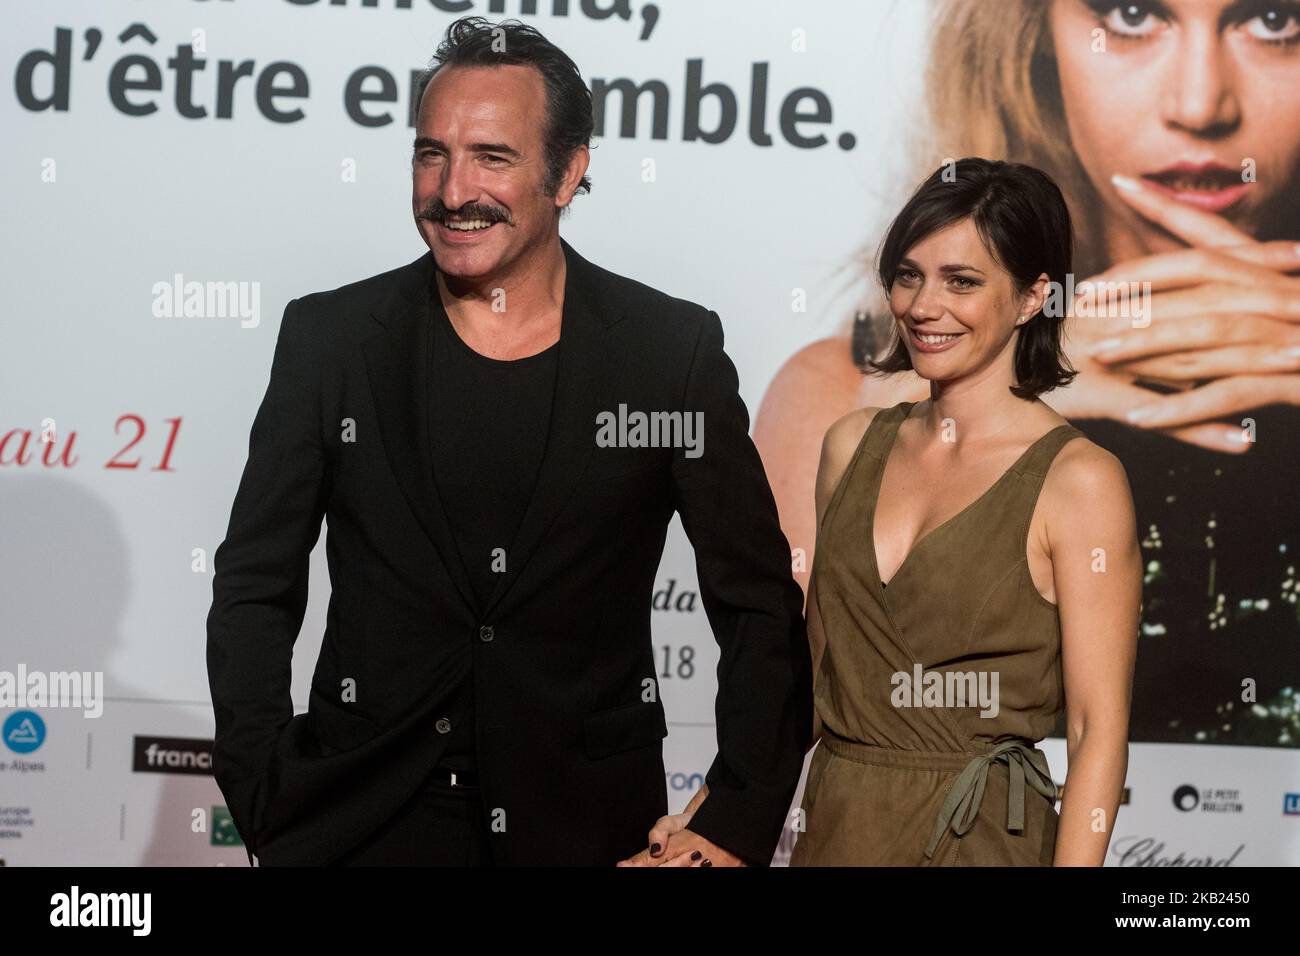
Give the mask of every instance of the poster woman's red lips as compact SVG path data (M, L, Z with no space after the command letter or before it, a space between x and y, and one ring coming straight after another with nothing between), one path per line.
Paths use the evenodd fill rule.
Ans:
M1243 171L1214 162L1204 163L1181 162L1156 172L1143 173L1142 179L1155 189L1177 200L1210 212L1221 213L1240 202L1253 182L1243 180Z

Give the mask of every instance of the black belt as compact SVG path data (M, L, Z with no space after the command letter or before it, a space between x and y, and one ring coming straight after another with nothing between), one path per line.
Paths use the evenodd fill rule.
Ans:
M435 767L429 779L457 786L477 787L480 783L477 773L471 771L455 770L443 767Z

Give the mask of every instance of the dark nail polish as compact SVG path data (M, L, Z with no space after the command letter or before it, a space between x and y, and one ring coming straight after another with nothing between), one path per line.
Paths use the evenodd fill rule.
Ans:
M700 859L702 855L701 851L696 850L692 852L691 857L692 860L696 860Z
M706 859L701 863L701 867L711 867L712 865L711 860Z
M658 855L661 850L661 845L656 842L650 846L650 851L652 855Z

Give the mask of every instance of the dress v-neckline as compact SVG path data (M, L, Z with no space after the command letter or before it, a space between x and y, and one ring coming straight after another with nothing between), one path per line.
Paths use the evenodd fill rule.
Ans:
M884 599L884 592L907 568L912 558L930 539L965 515L986 499L1012 475L1039 445L1058 430L1071 427L1067 424L1058 425L1046 432L1027 447L1021 454L987 489L963 508L915 540L902 561L886 583L881 576L876 546L875 523L879 500L888 463L901 426L916 403L907 403L900 420L893 425L892 431L882 455L882 462L877 474L869 517L869 552L873 564L874 578L880 585L880 595Z

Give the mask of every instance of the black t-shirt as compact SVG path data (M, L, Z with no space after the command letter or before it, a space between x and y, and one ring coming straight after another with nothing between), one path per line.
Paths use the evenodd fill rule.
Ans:
M496 360L477 353L461 339L443 310L434 308L429 363L430 439L436 486L481 613L487 606L501 573L509 568L510 548L533 493L546 446L556 374L558 342L540 353L517 360ZM455 770L474 769L473 713L455 719L442 764ZM472 686L464 691L472 700Z

